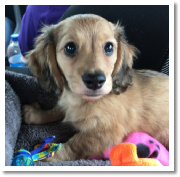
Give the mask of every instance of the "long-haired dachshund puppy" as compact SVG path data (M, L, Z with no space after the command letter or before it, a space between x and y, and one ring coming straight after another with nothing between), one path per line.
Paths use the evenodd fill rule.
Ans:
M146 70L132 70L133 57L136 57L137 49L133 46L127 43L123 29L119 24L115 25L99 16L90 14L88 15L76 15L66 19L55 25L47 26L42 29L42 34L36 40L35 45L35 49L28 53L28 65L34 75L42 86L49 92L60 94L58 104L51 110L42 110L39 105L26 105L23 107L24 121L29 124L43 124L59 120L71 123L79 132L62 145L62 149L55 153L55 157L47 158L47 161L86 159L97 155L101 155L103 151L122 142L123 138L132 132L138 131L147 133L159 141L169 149L169 78L165 75L154 71Z

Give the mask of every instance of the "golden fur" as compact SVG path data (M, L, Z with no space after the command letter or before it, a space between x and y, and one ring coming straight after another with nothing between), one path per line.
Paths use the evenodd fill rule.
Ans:
M96 15L75 15L55 25L43 27L43 34L36 38L35 49L29 52L28 57L28 64L32 72L39 82L47 91L56 93L61 95L56 107L51 110L42 110L38 104L26 105L23 108L24 122L31 124L43 124L61 119L65 122L70 122L79 132L73 136L70 140L63 144L61 150L55 153L55 157L46 159L47 161L85 159L97 155L101 155L104 150L120 143L126 135L135 131L139 131L147 133L155 138L168 148L169 146L169 79L167 76L157 72L148 70L132 70L133 59L136 55L137 49L126 41L123 28L118 25L115 25ZM83 74L88 72L93 73L99 70L105 74L106 80L102 88L95 90L87 89L82 80ZM64 49L65 45L72 41L78 45L78 52L74 57L70 57L65 54ZM108 56L103 53L103 47L106 42L112 42L114 49L113 55Z

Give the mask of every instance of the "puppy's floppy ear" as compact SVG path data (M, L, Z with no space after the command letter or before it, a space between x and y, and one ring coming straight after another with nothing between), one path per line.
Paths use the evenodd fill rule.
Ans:
M114 25L115 35L118 45L117 54L117 59L115 63L113 73L112 72L113 87L112 89L113 93L118 95L119 94L122 92L126 91L132 84L132 78L133 72L132 68L133 62L133 58L136 57L136 53L139 51L133 46L128 44L125 38L124 29L117 24L118 25Z
M55 32L55 28L52 24L52 26L45 26L42 30L43 34L36 38L35 43L35 49L31 51L27 54L28 61L28 65L30 69L33 74L37 79L41 86L48 92L54 93L58 95L62 94L63 88L63 76L62 72L57 63L56 58L56 43Z

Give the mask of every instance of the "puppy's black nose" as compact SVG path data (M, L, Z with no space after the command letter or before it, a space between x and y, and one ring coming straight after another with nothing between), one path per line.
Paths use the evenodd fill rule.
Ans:
M94 90L100 89L102 87L106 80L106 78L104 74L104 73L97 72L93 74L91 73L87 73L82 76L82 79L85 84L87 88Z

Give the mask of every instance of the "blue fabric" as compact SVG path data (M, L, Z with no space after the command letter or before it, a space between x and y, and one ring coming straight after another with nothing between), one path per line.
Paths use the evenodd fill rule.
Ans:
M37 36L39 33L39 29L44 25L42 24L49 25L56 24L59 20L66 10L70 5L28 5L25 13L22 19L21 26L21 28L19 38L19 43L21 51L21 52L24 56L29 50L33 49L34 41L34 40Z

